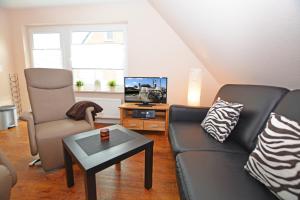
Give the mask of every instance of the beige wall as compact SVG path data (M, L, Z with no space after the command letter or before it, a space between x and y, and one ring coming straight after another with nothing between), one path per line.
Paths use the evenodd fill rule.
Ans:
M10 39L10 29L7 11L1 8L0 9L0 105L4 105L11 104L11 96L9 82L9 76L8 78L9 73L13 72L14 71L12 63Z
M12 24L14 55L16 68L20 76L21 86L21 95L23 99L24 110L28 109L29 105L23 72L24 68L28 67L26 57L24 53L25 45L24 41L26 30L25 25L52 25L75 24L92 24L115 23L128 23L128 76L166 76L169 78L168 95L168 101L172 104L186 104L187 100L188 72L188 68L198 67L203 68L203 86L202 105L209 105L219 86L212 76L202 66L199 61L171 28L166 23L154 9L144 0L130 0L132 1L117 3L106 3L94 5L78 6L67 6L39 8L32 8L11 10L10 15Z

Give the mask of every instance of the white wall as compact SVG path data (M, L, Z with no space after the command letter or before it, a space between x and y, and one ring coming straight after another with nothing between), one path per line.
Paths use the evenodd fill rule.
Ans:
M186 43L203 63L206 67L220 83L240 83L263 84L287 87L291 89L300 88L300 0L221 0L191 0L187 1L177 0L149 0L161 15Z
M0 8L0 105L4 105L11 104L11 96L9 82L9 73L13 72L14 71L12 63L11 55L10 34L10 29L9 22L6 10Z
M115 23L128 23L128 75L133 76L165 76L169 77L168 96L169 103L186 104L188 79L188 69L192 67L202 67L199 61L185 44L152 7L146 0L131 0L118 3L106 3L82 6L65 6L55 7L29 8L10 10L10 16L13 36L13 44L15 64L17 70L20 76L21 86L21 95L23 99L23 105L25 110L29 108L29 104L27 94L23 72L24 68L29 66L24 53L26 39L25 34L26 32L25 25L52 25L75 24L92 24ZM203 68L203 86L202 105L209 105L213 98L219 85L211 75Z

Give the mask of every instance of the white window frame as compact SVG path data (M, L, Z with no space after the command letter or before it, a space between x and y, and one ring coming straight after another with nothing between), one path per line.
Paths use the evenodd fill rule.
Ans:
M106 31L122 31L124 34L124 42L126 51L125 56L126 60L125 61L124 72L124 76L127 76L128 72L128 49L127 24L97 24L93 25L60 25L38 26L27 26L28 44L29 56L30 60L29 65L30 63L30 68L34 67L33 64L33 34L38 33L60 33L60 39L62 55L62 67L65 69L72 70L71 55L72 36L72 32L76 32L101 31L105 32ZM88 69L86 68L74 68L77 69ZM88 68L91 69L102 69L100 68ZM110 69L113 70L119 70L117 69Z

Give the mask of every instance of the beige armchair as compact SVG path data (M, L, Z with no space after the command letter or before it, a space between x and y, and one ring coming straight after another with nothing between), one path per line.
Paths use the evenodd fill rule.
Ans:
M0 199L3 200L9 200L10 198L10 194L11 188L15 185L17 181L17 177L16 173L14 169L10 163L6 158L5 156L0 153Z
M74 134L94 129L94 124L91 112L93 111L92 106L86 110L86 116L85 120L77 121L67 118L65 114L68 110L75 102L75 98L73 90L73 81L72 72L68 70L58 69L31 68L29 69L25 69L25 74L30 102L32 110L32 113L24 113L20 118L27 121L28 132L30 145L31 154L34 156L39 154L43 169L47 171L62 167L64 164L62 144L62 138Z

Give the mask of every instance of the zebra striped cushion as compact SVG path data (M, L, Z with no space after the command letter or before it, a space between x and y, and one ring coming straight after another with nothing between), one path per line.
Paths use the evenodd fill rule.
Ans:
M209 110L205 118L201 124L202 127L213 137L220 142L223 143L237 124L241 110L243 109L243 105L238 103L231 103L224 101L219 98L218 99L214 104Z
M251 154L244 168L255 178L268 187L270 191L276 195L281 200L300 200L300 125L296 122L274 113L271 114L265 129L259 136L257 146Z

